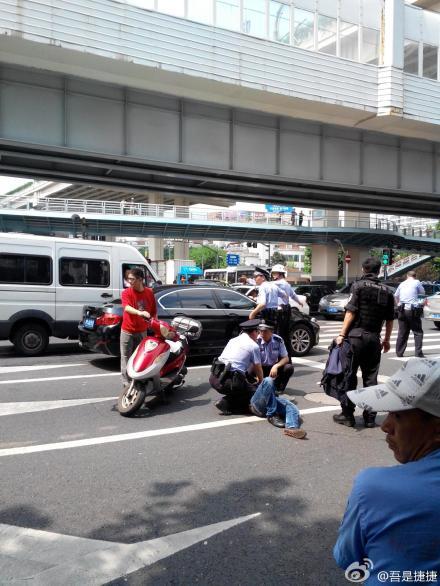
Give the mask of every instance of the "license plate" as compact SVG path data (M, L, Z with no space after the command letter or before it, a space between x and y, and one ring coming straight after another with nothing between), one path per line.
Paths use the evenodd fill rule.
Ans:
M440 319L440 314L431 314L431 317L435 319Z
M95 325L95 319L89 317L84 319L83 324L84 328L89 329L94 329Z
M337 313L339 310L339 308L334 307L330 307L326 310L330 313Z

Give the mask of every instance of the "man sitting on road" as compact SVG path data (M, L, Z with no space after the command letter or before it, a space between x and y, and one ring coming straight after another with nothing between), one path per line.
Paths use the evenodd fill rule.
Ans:
M406 574L416 582L415 576L422 576L424 581L437 584L440 576L440 508L439 504L440 486L440 360L430 360L426 358L412 358L384 384L369 387L347 393L351 401L362 409L389 412L381 427L386 434L386 441L400 466L365 469L356 477L334 550L335 559L339 566L346 570L347 579L351 570L357 577L362 570L361 580L351 580L368 584L387 582L392 574L402 576Z
M294 372L294 368L290 361L286 347L282 337L274 333L274 328L273 324L266 322L262 322L259 326L259 335L257 339L261 355L261 362L264 376L267 377L269 376L274 379L276 392L279 394L283 393L289 380L292 376Z
M240 323L241 333L237 337L230 339L219 358L214 361L209 381L212 387L225 396L214 404L225 416L234 413L247 413L249 408L249 402L256 389L257 385L263 381L263 372L259 347L256 341L259 333L258 327L261 322L258 318Z

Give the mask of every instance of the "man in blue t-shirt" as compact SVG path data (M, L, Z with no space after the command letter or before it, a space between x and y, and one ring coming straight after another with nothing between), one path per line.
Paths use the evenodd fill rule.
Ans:
M348 392L349 399L362 409L389 412L381 427L386 434L386 441L400 465L391 467L365 469L356 477L334 549L334 556L339 566L344 569L347 578L363 576L362 582L370 586L390 581L398 575L401 581L426 582L437 585L440 581L440 361L425 358L413 358L383 384Z

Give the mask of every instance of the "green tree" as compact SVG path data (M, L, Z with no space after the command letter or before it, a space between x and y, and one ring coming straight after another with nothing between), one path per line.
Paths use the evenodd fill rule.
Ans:
M218 247L203 245L190 247L189 259L194 260L197 266L202 269L217 268L224 268L227 266L226 261L226 252Z
M287 260L285 256L280 253L279 251L275 251L272 255L271 259L271 263L272 265L277 264L281 264L285 265Z
M312 264L312 250L310 246L306 246L304 250L304 267L303 272L306 274L311 274Z

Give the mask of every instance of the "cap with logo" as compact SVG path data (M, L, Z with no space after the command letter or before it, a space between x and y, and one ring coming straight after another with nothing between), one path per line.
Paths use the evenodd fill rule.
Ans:
M259 325L260 325L261 321L260 319L252 319L243 322L239 324L240 328L244 331L250 331L258 329Z
M347 392L347 396L360 408L373 411L389 411L393 412L413 409L417 408L440 418L440 360L425 358L412 358L399 369L394 375L390 376L386 383L352 391Z

